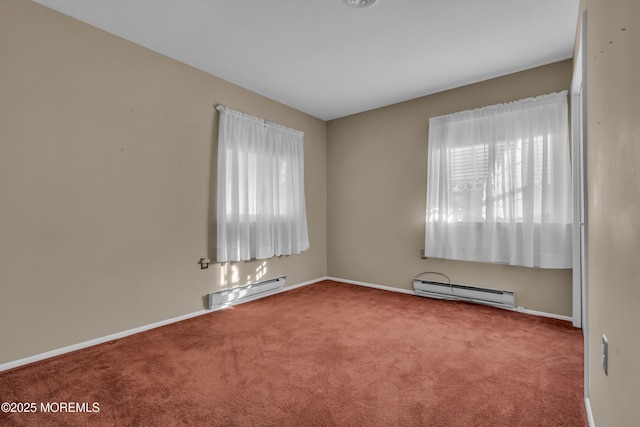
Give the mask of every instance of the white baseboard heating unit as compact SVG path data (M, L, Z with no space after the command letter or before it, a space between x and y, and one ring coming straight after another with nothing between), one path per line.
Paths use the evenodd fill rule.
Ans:
M256 299L279 292L285 287L286 276L280 277L259 282L254 284L250 284L236 288L208 294L208 308L211 309Z
M473 302L511 309L515 308L514 291L509 291L455 284L446 283L416 278L413 278L413 288L416 295L439 299L458 300Z

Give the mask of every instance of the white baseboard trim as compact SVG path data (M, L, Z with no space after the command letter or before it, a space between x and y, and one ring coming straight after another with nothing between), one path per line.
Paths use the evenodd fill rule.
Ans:
M298 284L287 286L283 289L283 291L287 291L291 290L305 286L326 280L328 280L328 276L323 276L323 277L311 280L312 281L303 282Z
M411 290L387 286L351 280L333 277L328 277L327 280L330 280L374 288L395 292L397 292L412 295L416 294ZM518 307L513 309L505 308L506 309L532 315L557 319L571 322L573 317L560 315L532 310L529 310L522 307Z
M0 372L17 367L47 359L67 353L86 348L128 336L173 323L209 313L214 310L203 310L165 320L146 325L120 332L97 338L64 347L2 364L0 364Z
M594 420L592 411L589 398L588 396L585 396L585 408L589 426L591 427L595 427L595 422Z
M43 360L78 350L86 348L132 335L195 317L210 313L239 304L305 286L327 279L327 276L316 279L285 287L279 292L233 303L229 305L209 310L203 310L145 325L124 331L93 339L35 355L13 361L0 364L0 372Z
M345 279L332 277L328 277L327 280L329 280L362 286L384 290L412 295L416 294L411 290L381 285L371 283L356 281Z
M542 312L533 310L529 310L525 308L520 307L516 307L516 311L521 312L527 314L543 317L551 318L559 320L567 321L573 323L573 318L570 316L560 315L552 313Z

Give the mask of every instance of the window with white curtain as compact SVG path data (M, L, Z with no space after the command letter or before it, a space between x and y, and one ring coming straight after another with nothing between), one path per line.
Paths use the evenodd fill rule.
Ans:
M250 115L219 106L218 167L217 200L217 261L222 262L269 258L275 256L297 254L309 248L305 203L304 174L303 133Z
M547 268L572 268L572 202L568 131L567 91L558 93L431 118L429 123L427 197L425 244L425 255L429 257Z

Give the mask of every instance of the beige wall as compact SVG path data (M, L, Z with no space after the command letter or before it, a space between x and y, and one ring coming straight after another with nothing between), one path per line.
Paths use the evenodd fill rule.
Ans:
M596 426L632 427L640 424L640 297L640 134L640 57L639 53L640 39L640 3L636 0L587 0L587 7L587 117L588 231L588 263L590 387L588 394ZM600 365L600 343L603 333L607 336L609 344L609 373L606 377Z
M203 309L203 298L207 293L253 280L263 272L268 278L286 274L289 285L326 276L326 123L25 0L2 0L0 8L0 364ZM217 129L216 102L305 132L305 177L311 249L300 255L255 262L217 265L201 271L197 263L201 256L215 256L215 168Z
M511 289L515 291L517 305L533 310L571 316L571 270L547 270L420 258L419 251L424 248L428 119L435 116L569 89L572 72L571 60L558 63L335 120L328 123L327 131L328 139L328 254L329 276L401 288L410 289L412 277L423 271L437 271L448 275L453 282Z

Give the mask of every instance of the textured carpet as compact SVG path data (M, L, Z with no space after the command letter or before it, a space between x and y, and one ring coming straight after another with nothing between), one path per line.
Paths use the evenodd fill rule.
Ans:
M36 403L36 413L0 413L0 425L107 425L328 426L587 426L583 400L583 344L581 331L567 323L484 306L431 299L326 281L15 369L0 373L0 402ZM67 412L70 407L81 412Z

